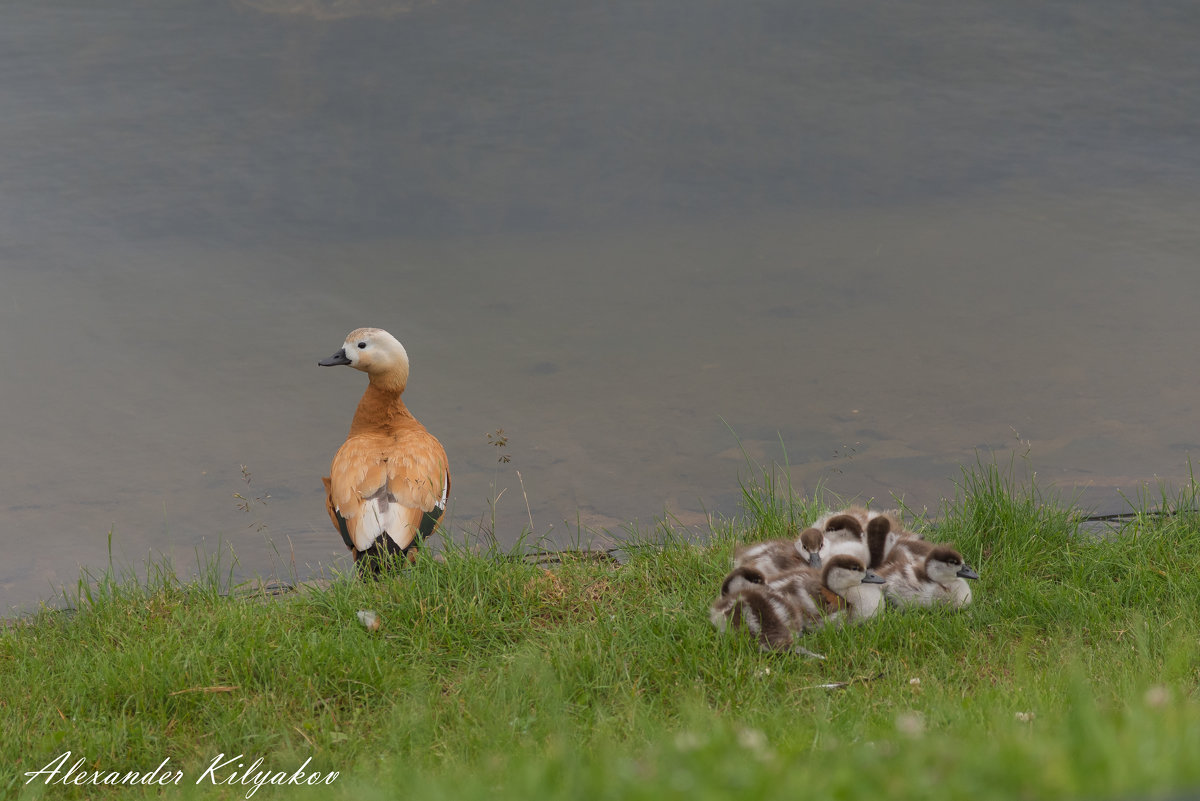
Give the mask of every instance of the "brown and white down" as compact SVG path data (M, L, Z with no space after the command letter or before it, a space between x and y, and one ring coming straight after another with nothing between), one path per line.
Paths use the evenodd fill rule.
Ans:
M930 543L922 540L901 539L876 569L887 582L884 589L887 600L901 606L914 605L929 607L942 604L958 609L966 606L972 602L972 590L968 582L980 577L964 560L961 554L950 545Z
M873 512L861 507L851 507L828 514L813 523L824 532L824 544L821 549L818 561L839 554L848 554L860 560L868 567L873 569L881 564L898 542L904 540L922 540L922 535L900 527L898 512Z
M742 566L736 568L724 579L720 595L710 607L710 620L719 631L744 628L754 636L763 650L793 649L797 635L824 625L860 622L876 614L882 606L881 579L853 557L838 555L829 560L821 571L804 567L768 578L754 568Z
M823 540L822 533L813 527L801 533L796 539L775 539L740 546L735 550L733 568L743 567L752 568L768 578L803 567L819 567L819 553Z

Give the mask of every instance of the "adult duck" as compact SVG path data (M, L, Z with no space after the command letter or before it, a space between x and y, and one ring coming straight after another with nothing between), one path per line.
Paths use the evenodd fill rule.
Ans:
M411 413L401 399L409 378L410 365L406 349L393 335L379 328L359 328L349 334L338 352L318 362L320 366L349 366L368 375L368 384L355 413L348 436L333 458L329 477L325 477L327 512L357 562L376 573L387 559L400 555L414 562L417 544L432 533L446 506L451 485L445 448Z

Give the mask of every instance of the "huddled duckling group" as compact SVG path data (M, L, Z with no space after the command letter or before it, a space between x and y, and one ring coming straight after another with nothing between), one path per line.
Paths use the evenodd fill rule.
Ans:
M957 610L972 602L972 592L968 581L979 577L952 545L929 543L918 533L901 528L895 515L853 507L823 516L798 534L796 539L771 540L739 547L735 553L733 570L726 576L709 615L717 630L744 629L752 634L763 648L811 653L795 644L800 634L827 625L857 624L876 615L888 603L898 606L948 606Z

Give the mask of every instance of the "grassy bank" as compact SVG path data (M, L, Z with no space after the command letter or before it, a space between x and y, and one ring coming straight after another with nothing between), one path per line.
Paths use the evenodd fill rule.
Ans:
M894 612L859 628L816 633L805 643L826 661L760 653L748 640L717 637L706 613L737 542L774 535L815 510L762 476L746 485L746 519L720 525L702 546L664 528L630 546L625 563L569 563L551 573L521 562L452 550L443 564L427 559L397 579L371 583L338 580L328 589L271 599L230 598L218 593L219 573L185 586L164 568L136 581L107 577L75 613L45 612L0 633L0 791L22 797L246 797L253 784L215 785L204 774L218 754L263 758L261 770L291 774L311 756L306 771L339 776L327 787L262 788L251 797L474 799L563 798L931 798L1149 797L1200 788L1200 517L1140 515L1109 538L1079 534L1076 513L991 466L968 473L938 523L936 538L954 541L980 573L975 603L962 613ZM91 771L151 771L166 759L184 778L166 788L49 785L24 779L68 750ZM356 611L375 609L383 625L372 633L357 622ZM211 774L219 781L236 774L236 763ZM1191 506L1194 486L1171 503Z

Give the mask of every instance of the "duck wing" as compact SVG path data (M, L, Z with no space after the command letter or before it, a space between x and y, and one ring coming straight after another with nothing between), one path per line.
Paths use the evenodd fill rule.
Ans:
M429 536L444 510L448 499L450 481L444 449L430 434L423 431L393 436L366 435L349 437L336 454L332 463L327 503L331 510L331 516L347 544L360 552L369 549L380 536L386 535L399 549L406 549L419 536Z

